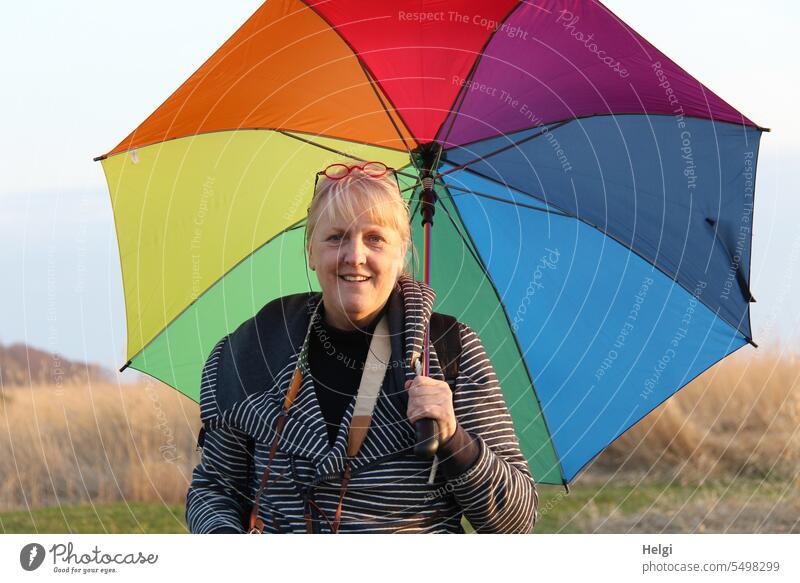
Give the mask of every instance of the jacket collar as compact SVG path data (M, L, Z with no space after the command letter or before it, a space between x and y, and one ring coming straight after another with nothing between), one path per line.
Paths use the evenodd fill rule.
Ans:
M323 316L319 308L323 296L318 292L308 296L301 317L284 318L291 323L288 338L303 338L301 345L295 344L295 350L281 359L268 365L269 370L279 370L273 386L255 393L248 391L250 404L262 403L252 414L240 415L243 420L250 419L253 428L243 427L262 442L270 443L274 435L272 431L290 383L293 369L299 364L305 372L299 392L287 414L279 446L281 451L311 459L316 467L318 477L341 472L344 468L347 433L351 422L355 398L349 405L340 424L339 431L333 447L329 446L326 427L316 395L313 379L308 372L307 357L310 332L313 323ZM388 318L392 348L392 358L373 417L373 426L382 427L380 432L370 431L358 456L351 462L354 470L373 459L394 453L414 444L414 431L406 416L407 397L404 386L405 379L414 377L413 364L422 352L426 327L430 319L436 292L431 287L404 274L399 279L389 298ZM273 322L271 328L272 333L284 330Z
M402 328L402 338L404 342L402 349L405 365L413 370L414 362L422 353L426 328L430 320L436 295L434 289L423 282L416 281L410 276L403 274L399 279L389 297L390 330L393 338L398 337L397 332ZM321 317L321 312L319 308L322 298L321 292L313 296L311 303L310 316L303 323L306 333L300 355L302 363L307 365L306 359L309 336L312 321L318 321Z
M404 275L398 282L398 286L402 294L404 305L405 326L404 330L405 340L405 363L413 370L414 361L422 354L425 332L433 310L433 305L436 295L433 289L425 283L416 281L412 278Z

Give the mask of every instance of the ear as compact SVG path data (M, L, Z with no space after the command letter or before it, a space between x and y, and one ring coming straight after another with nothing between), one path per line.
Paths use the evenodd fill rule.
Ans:
M313 249L311 244L309 244L307 248L308 264L309 268L311 271L315 271L316 266L313 254Z
M402 250L400 258L400 264L398 269L397 278L399 278L403 273L404 268L406 263L406 255L408 251L408 242L404 242L402 245Z

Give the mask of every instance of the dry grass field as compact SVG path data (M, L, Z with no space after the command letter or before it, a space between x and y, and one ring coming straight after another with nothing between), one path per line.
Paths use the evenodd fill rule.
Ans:
M744 349L703 374L596 458L574 483L569 496L560 488L542 487L542 532L800 532L800 359L795 355L779 357ZM192 469L200 457L194 446L199 425L197 405L170 388L152 380L135 386L110 384L14 387L4 389L0 402L0 514L1 530L12 531L16 515L26 525L31 508L62 508L91 504L91 512L99 517L101 505L148 503L169 513L169 531L180 531L181 511ZM65 521L68 513L60 510L58 520ZM110 531L126 531L119 525Z
M684 482L721 477L767 478L794 481L800 479L800 357L793 353L779 357L773 354L763 354L746 347L704 373L632 428L595 460L589 473L618 472L624 474L643 474L649 478L676 478Z
M113 385L109 384L17 387L5 390L0 405L0 505L0 512L12 509L82 503L105 503L123 500L149 502L183 503L186 489L199 456L194 450L199 423L198 405L164 384L153 381L140 385Z

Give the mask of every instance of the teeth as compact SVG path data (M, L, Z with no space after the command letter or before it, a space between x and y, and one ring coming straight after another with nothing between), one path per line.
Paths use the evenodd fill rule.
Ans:
M368 277L362 276L340 276L347 281L365 281L369 279Z

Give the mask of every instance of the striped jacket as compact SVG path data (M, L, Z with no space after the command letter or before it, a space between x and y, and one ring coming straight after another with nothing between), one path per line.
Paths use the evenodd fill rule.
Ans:
M538 503L536 488L518 443L494 370L479 338L469 326L458 322L462 351L453 399L457 422L476 439L480 452L476 462L459 476L447 478L440 469L430 485L431 462L417 459L411 452L415 441L413 427L406 417L405 379L413 379L412 354L420 354L435 295L431 287L402 275L390 297L389 315L392 355L368 433L359 453L351 461L352 474L343 503L339 532L463 532L460 522L462 512L477 532L526 533L533 529ZM202 375L200 412L205 431L201 462L195 469L187 496L186 517L190 532L242 531L267 461L275 424L303 345L310 320L321 297L320 293L287 295L266 305L259 313L217 343L206 362ZM272 466L269 489L260 501L259 516L266 525L265 532L306 532L305 514L310 498L330 518L336 511L345 459L346 438L355 400L347 408L332 448L310 375L306 375L287 417ZM431 345L430 377L443 379L437 356ZM314 520L314 532L331 532L325 520Z

